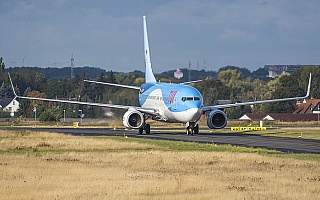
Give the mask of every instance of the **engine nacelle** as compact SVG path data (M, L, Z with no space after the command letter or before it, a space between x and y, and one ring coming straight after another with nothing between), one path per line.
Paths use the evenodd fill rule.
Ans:
M125 127L134 129L138 129L143 125L144 121L144 117L142 113L136 110L129 110L124 114L123 119L123 124Z
M225 127L227 123L227 117L225 113L223 111L219 110L212 110L207 116L207 124L210 129L221 129Z

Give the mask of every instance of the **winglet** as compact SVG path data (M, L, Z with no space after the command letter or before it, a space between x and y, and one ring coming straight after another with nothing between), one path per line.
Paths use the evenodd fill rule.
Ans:
M18 97L15 91L12 81L10 74L8 73L9 78L12 88L13 92L15 96L14 98L17 98Z
M305 97L307 97L305 98L309 97L310 93L311 81L311 76L312 76L310 72L310 74L308 86L307 93Z

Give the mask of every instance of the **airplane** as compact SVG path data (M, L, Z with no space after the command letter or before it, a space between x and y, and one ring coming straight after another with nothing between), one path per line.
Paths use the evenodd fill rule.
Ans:
M15 97L15 98L46 101L65 103L114 108L127 110L123 116L123 125L128 128L135 129L139 129L138 133L142 134L144 130L146 134L150 134L150 124L146 123L147 119L171 123L182 123L186 124L186 132L188 135L199 134L199 127L197 123L202 115L206 115L207 126L211 129L221 129L225 127L227 123L227 116L223 109L234 107L266 103L285 101L304 99L309 97L311 81L311 72L306 95L301 97L297 97L267 100L219 105L204 106L203 102L203 98L200 92L195 88L187 84L198 81L187 82L178 84L171 83L157 82L152 69L148 39L146 20L146 16L143 16L144 50L145 66L145 83L140 86L141 87L85 80L87 82L110 85L137 90L139 91L139 102L140 106L118 105L112 104L96 103L76 101L52 99L41 98L21 96L16 95L10 75L9 73L9 77Z

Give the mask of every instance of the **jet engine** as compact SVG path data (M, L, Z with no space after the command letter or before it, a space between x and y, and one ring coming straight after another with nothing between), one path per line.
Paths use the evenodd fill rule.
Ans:
M123 125L128 128L137 129L141 127L143 125L144 121L144 117L142 113L136 110L129 110L124 114L123 119Z
M225 127L227 123L227 117L225 113L223 111L219 110L212 110L207 116L207 124L210 129L221 129Z

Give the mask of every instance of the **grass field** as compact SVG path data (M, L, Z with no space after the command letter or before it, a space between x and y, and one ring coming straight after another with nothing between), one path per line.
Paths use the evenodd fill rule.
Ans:
M320 163L318 155L302 155L306 160L293 159L294 154L287 156L269 150L234 147L228 145L220 146L178 142L141 140L125 138L87 137L78 137L51 133L22 131L0 131L0 193L2 199L159 199L298 199L317 199L320 195Z
M284 128L286 127L277 128L271 127L273 128L267 127L267 131L231 131L231 129L208 130L202 130L202 133L206 133L210 134L212 132L224 134L235 134L242 133L251 134L255 134L263 136L286 137L291 138L300 138L309 139L320 140L320 127L301 127L303 128L297 127L292 127Z

